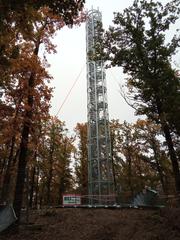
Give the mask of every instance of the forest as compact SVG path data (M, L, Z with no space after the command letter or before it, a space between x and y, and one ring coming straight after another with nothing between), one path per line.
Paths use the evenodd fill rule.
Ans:
M62 196L66 193L88 195L88 145L87 122L77 124L74 128L74 133L70 135L64 121L50 114L51 100L54 91L50 85L52 78L48 71L49 66L47 55L56 53L56 48L52 40L55 34L66 26L70 28L85 22L87 17L84 8L85 0L68 1L64 0L41 1L25 0L0 0L0 125L0 204L13 204L19 225L22 215L22 208L37 209L62 205ZM102 59L107 63L107 67L120 66L128 76L126 80L126 100L135 110L138 119L135 123L121 122L117 119L110 119L110 131L114 180L118 203L127 202L146 187L151 188L157 191L163 203L168 206L178 207L180 200L180 82L179 65L173 63L173 58L177 53L180 46L180 38L178 31L168 43L166 37L170 28L178 21L180 12L180 0L173 0L163 6L160 2L149 0L135 0L131 7L127 8L121 13L114 14L113 26L106 30L99 24L98 29L99 35L96 41L96 55L91 57L96 60ZM90 239L116 239L95 237ZM55 212L50 214L57 216ZM138 237L133 239L142 239Z

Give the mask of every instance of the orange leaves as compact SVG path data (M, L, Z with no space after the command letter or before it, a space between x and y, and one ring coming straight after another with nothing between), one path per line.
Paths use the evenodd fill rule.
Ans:
M141 128L141 126L144 127L147 123L147 121L140 119L138 119L136 124L140 126Z
M149 133L160 134L160 125L154 123L150 120L145 119L147 120L138 119L134 126L138 129L144 131L148 131Z
M76 25L80 25L81 23L86 21L88 16L87 12L81 11L78 17L77 17L73 20L73 24Z
M22 123L25 116L31 112L29 121L31 124L31 134L39 122L48 118L49 114L50 101L52 94L52 88L50 88L48 84L52 79L47 70L49 66L46 57L46 53L56 53L56 46L53 44L52 39L56 32L65 26L66 13L70 18L71 12L64 12L59 9L59 14L55 14L47 7L41 7L41 3L38 8L34 8L34 5L23 5L20 9L13 11L7 10L6 19L3 26L6 26L0 39L0 45L4 47L3 53L8 61L8 65L6 67L6 71L0 71L1 75L3 74L4 80L5 81L3 99L4 103L7 107L12 108L12 112L16 113L14 117L7 115L6 122L11 121L18 126L19 132L22 130ZM74 24L78 24L85 19L83 12L79 14L80 8L78 8L72 15L72 20L74 17ZM63 9L71 9L71 4L67 5L63 3L58 3L63 5ZM13 135L12 129L8 131L9 135ZM4 132L5 135L8 134Z

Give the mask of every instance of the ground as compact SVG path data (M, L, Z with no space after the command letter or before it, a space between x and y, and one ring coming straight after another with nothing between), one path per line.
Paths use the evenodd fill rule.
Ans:
M162 209L158 210L142 209L100 209L60 208L58 209L51 209L40 211L33 211L30 215L29 222L32 224L26 225L21 225L18 233L4 233L0 238L2 240L73 240L146 240L180 240L180 209Z

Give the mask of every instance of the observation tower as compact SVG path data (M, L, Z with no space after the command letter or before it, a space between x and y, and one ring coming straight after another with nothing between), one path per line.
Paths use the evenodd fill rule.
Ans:
M87 67L87 99L88 121L88 178L89 204L94 205L111 205L115 203L115 199L114 182L112 162L111 146L110 137L109 118L108 111L107 92L105 71L104 66L104 62L101 60L95 61L90 59L89 53L95 54L95 49L94 49L96 38L98 34L97 26L99 22L102 22L102 16L100 11L92 9L88 12L88 16L86 22L86 51L87 61L86 59Z

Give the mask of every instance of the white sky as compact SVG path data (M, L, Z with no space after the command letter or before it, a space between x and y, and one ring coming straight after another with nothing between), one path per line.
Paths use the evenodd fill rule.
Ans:
M54 79L51 84L55 87L52 102L51 114L56 115L69 90L82 69L83 67L83 71L71 93L58 115L59 119L66 122L66 127L72 132L75 127L77 122L87 122L87 114L86 75L86 40L85 25L84 23L79 27L75 27L72 29L65 28L60 31L55 38L54 41L57 45L57 54L49 56L48 60L51 65L50 72ZM130 108L121 96L119 90L118 82L123 83L124 77L120 68L116 68L106 71L106 77L108 92L109 114L110 119L119 119L122 121L134 122L137 117L134 116L134 112L132 108ZM92 5L96 10L98 6L102 13L103 25L106 29L112 24L113 12L122 12L123 9L129 6L133 3L133 0L86 0L86 9L91 9ZM167 2L166 0L162 0L162 2ZM116 80L112 77L115 76Z

